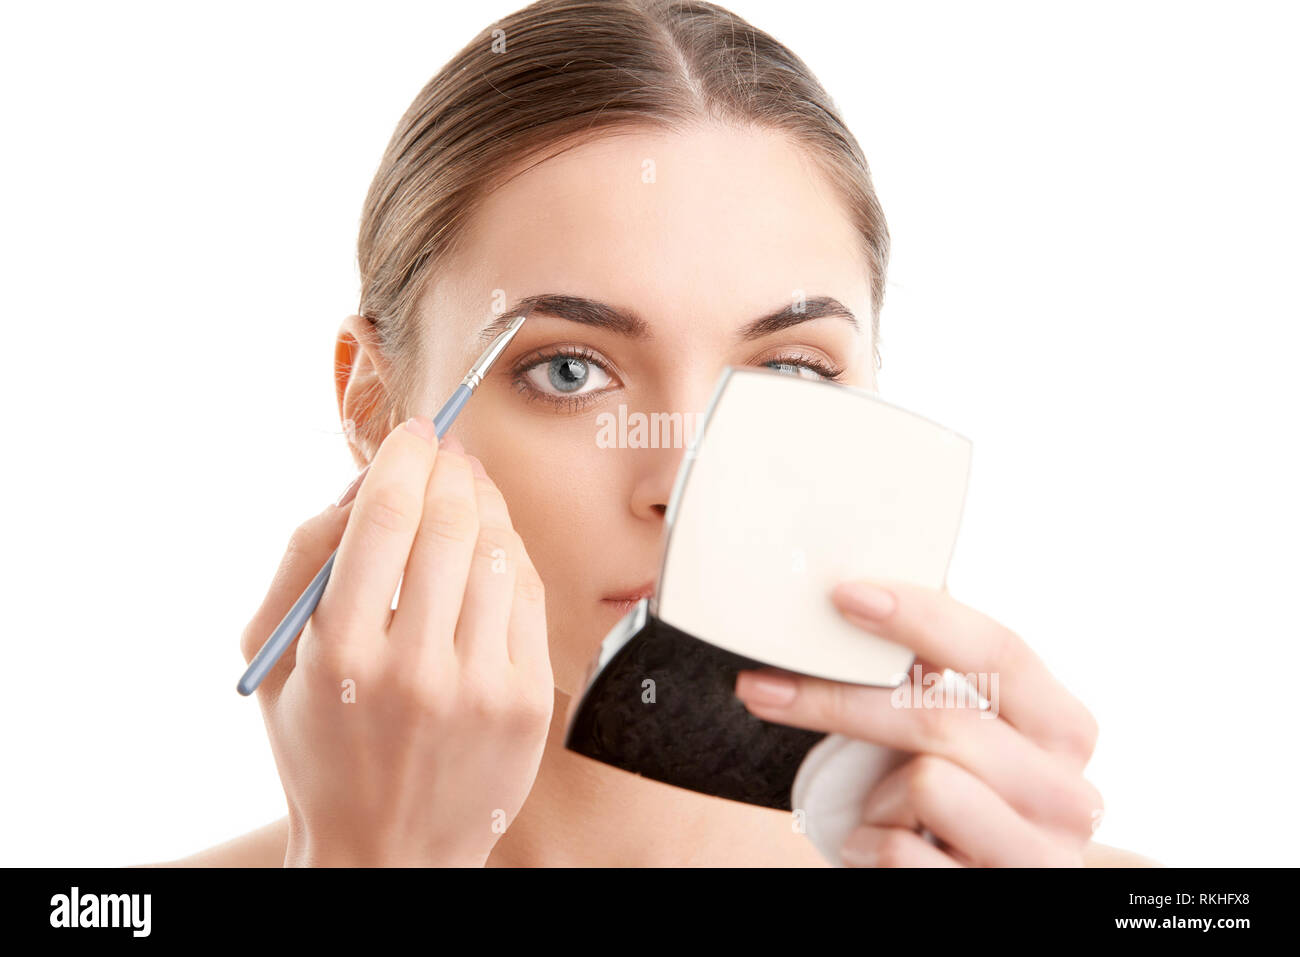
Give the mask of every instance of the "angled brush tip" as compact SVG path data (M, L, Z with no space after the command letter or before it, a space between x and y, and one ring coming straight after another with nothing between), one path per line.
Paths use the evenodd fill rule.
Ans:
M535 307L536 303L529 303L512 319L508 328L509 334L513 335L524 323L531 314Z

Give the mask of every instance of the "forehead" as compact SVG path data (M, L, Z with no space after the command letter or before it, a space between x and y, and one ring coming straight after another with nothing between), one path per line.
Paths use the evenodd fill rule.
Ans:
M834 295L863 317L870 314L869 285L859 240L841 200L812 161L782 133L708 125L688 132L625 131L586 142L544 160L500 187L477 209L457 254L431 288L434 335L468 336L491 312L494 291L507 302L538 292L567 292L633 308L658 326L684 316L697 331L709 316L727 329L800 295Z

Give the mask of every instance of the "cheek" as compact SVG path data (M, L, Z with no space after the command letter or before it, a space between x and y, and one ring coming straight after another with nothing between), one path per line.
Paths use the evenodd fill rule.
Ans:
M593 599L610 580L607 540L613 526L619 457L597 446L594 416L562 421L514 421L509 428L478 435L467 429L461 436L469 452L479 457L506 499L512 521L547 589L547 624L556 686L568 694L577 690L590 660L612 622L605 621Z

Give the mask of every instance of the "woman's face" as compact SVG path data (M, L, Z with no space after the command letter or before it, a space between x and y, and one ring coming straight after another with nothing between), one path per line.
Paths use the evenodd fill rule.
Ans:
M599 414L678 413L689 423L703 410L725 365L762 366L874 388L870 290L858 235L822 176L787 139L776 134L711 126L689 134L628 133L587 143L542 162L493 193L475 216L464 245L430 288L423 306L427 387L414 406L431 414L486 345L480 334L497 313L531 297L566 297L551 310L539 305L498 361L452 430L481 461L505 495L515 526L546 585L549 635L556 688L569 695L578 690L590 657L629 605L608 600L654 581L660 565L665 510L684 448L611 448ZM814 319L820 298L834 299L856 318L832 313ZM784 313L787 319L747 330L759 318Z

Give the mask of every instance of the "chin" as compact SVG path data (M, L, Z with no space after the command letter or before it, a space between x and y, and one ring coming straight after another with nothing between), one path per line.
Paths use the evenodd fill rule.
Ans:
M599 600L596 614L589 619L578 634L568 629L562 635L554 631L550 635L550 651L555 688L559 693L571 698L580 694L584 687L588 669L598 654L602 641L621 617L609 603Z

